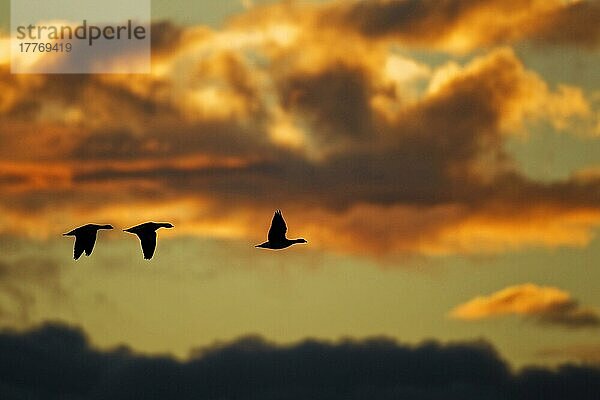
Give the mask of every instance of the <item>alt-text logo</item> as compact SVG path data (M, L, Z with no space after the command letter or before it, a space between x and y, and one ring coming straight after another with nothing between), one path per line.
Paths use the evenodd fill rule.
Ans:
M11 0L11 72L17 73L150 73L150 0L136 0L125 2L121 0L105 0L101 2L88 0Z
M110 25L106 26L102 26L88 25L87 20L83 20L82 24L75 27L67 25L56 26L52 25L36 25L20 26L16 27L17 35L17 40L26 40L55 41L59 40L63 41L67 40L71 41L75 39L87 41L89 46L92 46L95 41L102 40L144 40L147 34L146 27L142 26L136 25L129 19L126 25L114 26Z

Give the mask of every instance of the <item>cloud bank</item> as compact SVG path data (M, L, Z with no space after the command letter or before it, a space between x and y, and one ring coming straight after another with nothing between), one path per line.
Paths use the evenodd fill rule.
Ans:
M513 373L491 346L483 342L447 344L427 342L417 346L406 346L389 339L348 340L332 343L310 340L287 346L274 345L259 337L250 337L198 350L184 363L165 356L151 356L136 354L125 348L103 351L92 348L81 330L57 324L48 324L23 333L8 331L0 332L0 397L17 400L36 398L52 399L65 398L90 399L171 398L186 399L208 398L234 399L357 399L362 398L395 399L400 397L410 399L528 399L538 397L546 399L594 399L600 395L600 369L593 367L565 365L553 370L542 368L529 368Z

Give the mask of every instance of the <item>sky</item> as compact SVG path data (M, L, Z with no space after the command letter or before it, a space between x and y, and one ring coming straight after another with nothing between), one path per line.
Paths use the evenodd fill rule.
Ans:
M192 368L199 353L220 356L239 347L299 358L306 340L315 340L324 352L372 345L369 338L381 338L404 357L436 343L435 352L457 354L456 345L510 370L533 364L543 369L569 362L589 374L600 361L600 269L600 72L600 3L596 1L529 0L257 1L157 1L152 2L152 74L54 75L10 74L8 46L8 1L0 4L0 177L0 347L13 340L49 340L55 335L79 341L87 356L134 361L143 354L178 368ZM282 209L290 237L305 237L309 243L274 253L253 248L264 240L275 209ZM92 257L72 260L72 239L60 235L88 222L113 224L118 230L100 232ZM176 228L160 230L156 255L151 262L143 260L137 239L120 230L150 220L172 222ZM527 382L527 375L501 376L508 381Z

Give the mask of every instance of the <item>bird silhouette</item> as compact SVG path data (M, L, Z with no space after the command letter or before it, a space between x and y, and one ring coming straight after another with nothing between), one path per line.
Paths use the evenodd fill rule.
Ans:
M173 228L174 226L170 223L163 223L148 222L123 230L129 233L136 234L140 240L143 253L144 259L150 260L153 256L156 248L157 241L157 237L156 230L160 228Z
M287 227L280 210L276 210L274 214L268 234L268 241L254 247L277 250L286 248L297 243L308 243L305 239L301 238L295 239L289 239L286 237Z
M103 229L113 229L113 226L109 225L88 224L74 229L67 233L64 233L63 236L75 236L74 251L74 259L78 260L84 251L86 256L90 256L94 247L98 230Z

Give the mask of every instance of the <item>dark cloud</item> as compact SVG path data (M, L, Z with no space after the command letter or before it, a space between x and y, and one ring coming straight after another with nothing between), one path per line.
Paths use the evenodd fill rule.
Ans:
M547 43L576 44L580 44L585 46L594 47L600 42L600 24L596 21L600 21L600 3L595 0L589 0L585 1L574 1L566 7L547 14L543 19L540 27L533 35L534 39L540 42Z
M184 34L184 29L181 27L167 20L153 22L151 26L151 47L153 56L168 54L181 46Z
M326 144L333 140L337 142L345 137L364 138L373 134L373 117L369 103L372 90L367 72L355 66L338 64L314 73L304 73L298 72L281 79L279 91L284 107L298 111L314 124L315 136Z
M234 121L208 121L195 123L178 122L170 121L166 124L160 122L152 130L139 134L126 129L113 130L99 129L77 139L68 157L74 160L124 160L135 161L139 159L159 160L163 159L189 155L206 156L233 156L248 157L267 153L272 147L260 126L250 129Z
M103 351L91 347L82 331L59 324L49 324L27 332L3 331L0 335L0 397L12 399L96 399L165 398L189 399L206 398L233 399L346 399L372 398L381 399L527 399L539 397L546 399L596 399L600 394L600 368L565 365L557 369L531 368L515 374L499 357L491 346L483 342L448 344L429 342L413 347L399 344L390 339L346 340L335 344L313 340L309 340L288 346L277 346L258 337L250 337L196 351L188 361L180 362L166 356L145 356L133 353L125 348Z
M600 6L595 1L568 2L550 0L546 3L529 0L522 0L507 2L500 0L359 0L338 4L324 9L320 14L320 25L329 26L332 21L337 21L352 31L356 31L369 38L392 38L411 44L423 46L432 45L459 46L469 49L484 46L513 42L524 39L531 39L542 44L571 44L589 46L597 45L600 38L600 29L596 22L600 13ZM452 43L453 36L462 36L462 43L458 44Z
M342 6L331 9L330 12L324 13L324 21L334 16L338 17L340 21L346 23L351 27L356 29L363 34L370 37L376 37L396 35L425 42L432 39L437 39L443 36L468 13L480 6L486 1L476 0L401 0L385 1L377 0L375 1L354 1Z
M538 318L541 323L562 326L575 329L578 328L600 327L600 315L596 310L581 308L577 302L573 301L542 313Z

